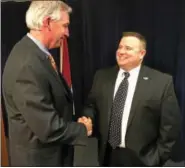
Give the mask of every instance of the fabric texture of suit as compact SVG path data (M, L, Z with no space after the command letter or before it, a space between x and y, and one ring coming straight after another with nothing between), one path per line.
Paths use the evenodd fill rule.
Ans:
M174 92L174 88L173 84L172 77L168 75L155 70L143 65L142 65L140 70L135 92L132 102L131 109L128 121L127 128L126 136L125 138L126 148L130 149L144 165L149 166L159 166L164 164L170 157L172 148L179 134L180 130L180 112L177 100ZM110 117L113 99L114 87L117 76L119 69L116 65L115 67L101 70L97 71L95 75L93 85L84 109L84 115L92 118L94 126L94 134L98 137L99 143L99 160L101 166L105 155L106 146L108 139L108 133L110 121Z
M5 66L2 86L6 109L8 114L9 130L10 150L11 166L72 166L73 150L73 145L85 145L82 140L87 137L87 131L84 125L72 121L73 105L72 95L62 76L59 75L55 72L45 54L31 39L25 36L17 43L11 52Z

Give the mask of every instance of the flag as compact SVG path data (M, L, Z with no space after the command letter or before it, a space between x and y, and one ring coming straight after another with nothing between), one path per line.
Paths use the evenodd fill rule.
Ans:
M71 91L72 92L73 92L72 87L71 72L70 63L69 54L68 47L67 38L64 38L62 42L62 44L60 48L60 72L61 72L63 76ZM74 102L73 105L73 115L75 115L75 111Z
M70 65L69 54L68 47L67 38L64 38L62 44L62 46L60 48L60 71L62 74L70 89L72 89L71 73Z

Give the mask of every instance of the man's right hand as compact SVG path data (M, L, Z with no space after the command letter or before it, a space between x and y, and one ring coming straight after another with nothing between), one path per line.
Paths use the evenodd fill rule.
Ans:
M86 127L87 131L87 135L90 136L92 135L92 122L91 118L88 117L88 118L84 116L78 119L79 124L80 123L83 123Z

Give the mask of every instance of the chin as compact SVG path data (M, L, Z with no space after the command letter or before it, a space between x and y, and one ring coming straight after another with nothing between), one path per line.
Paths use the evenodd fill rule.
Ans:
M128 63L123 62L125 61L120 62L122 61L118 62L118 65L120 66L124 66Z
M55 48L59 48L61 45L62 44L58 43L55 45Z

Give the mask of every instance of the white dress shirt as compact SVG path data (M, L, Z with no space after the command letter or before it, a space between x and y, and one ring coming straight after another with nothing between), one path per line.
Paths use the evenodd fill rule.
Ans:
M129 71L130 75L128 79L128 90L126 99L125 104L123 111L122 121L121 132L121 142L120 147L125 148L125 139L127 127L128 119L130 114L131 106L135 90L138 78L139 73L141 66L139 66ZM115 85L114 94L114 98L120 84L124 78L124 72L126 72L122 69L120 69L118 73Z

